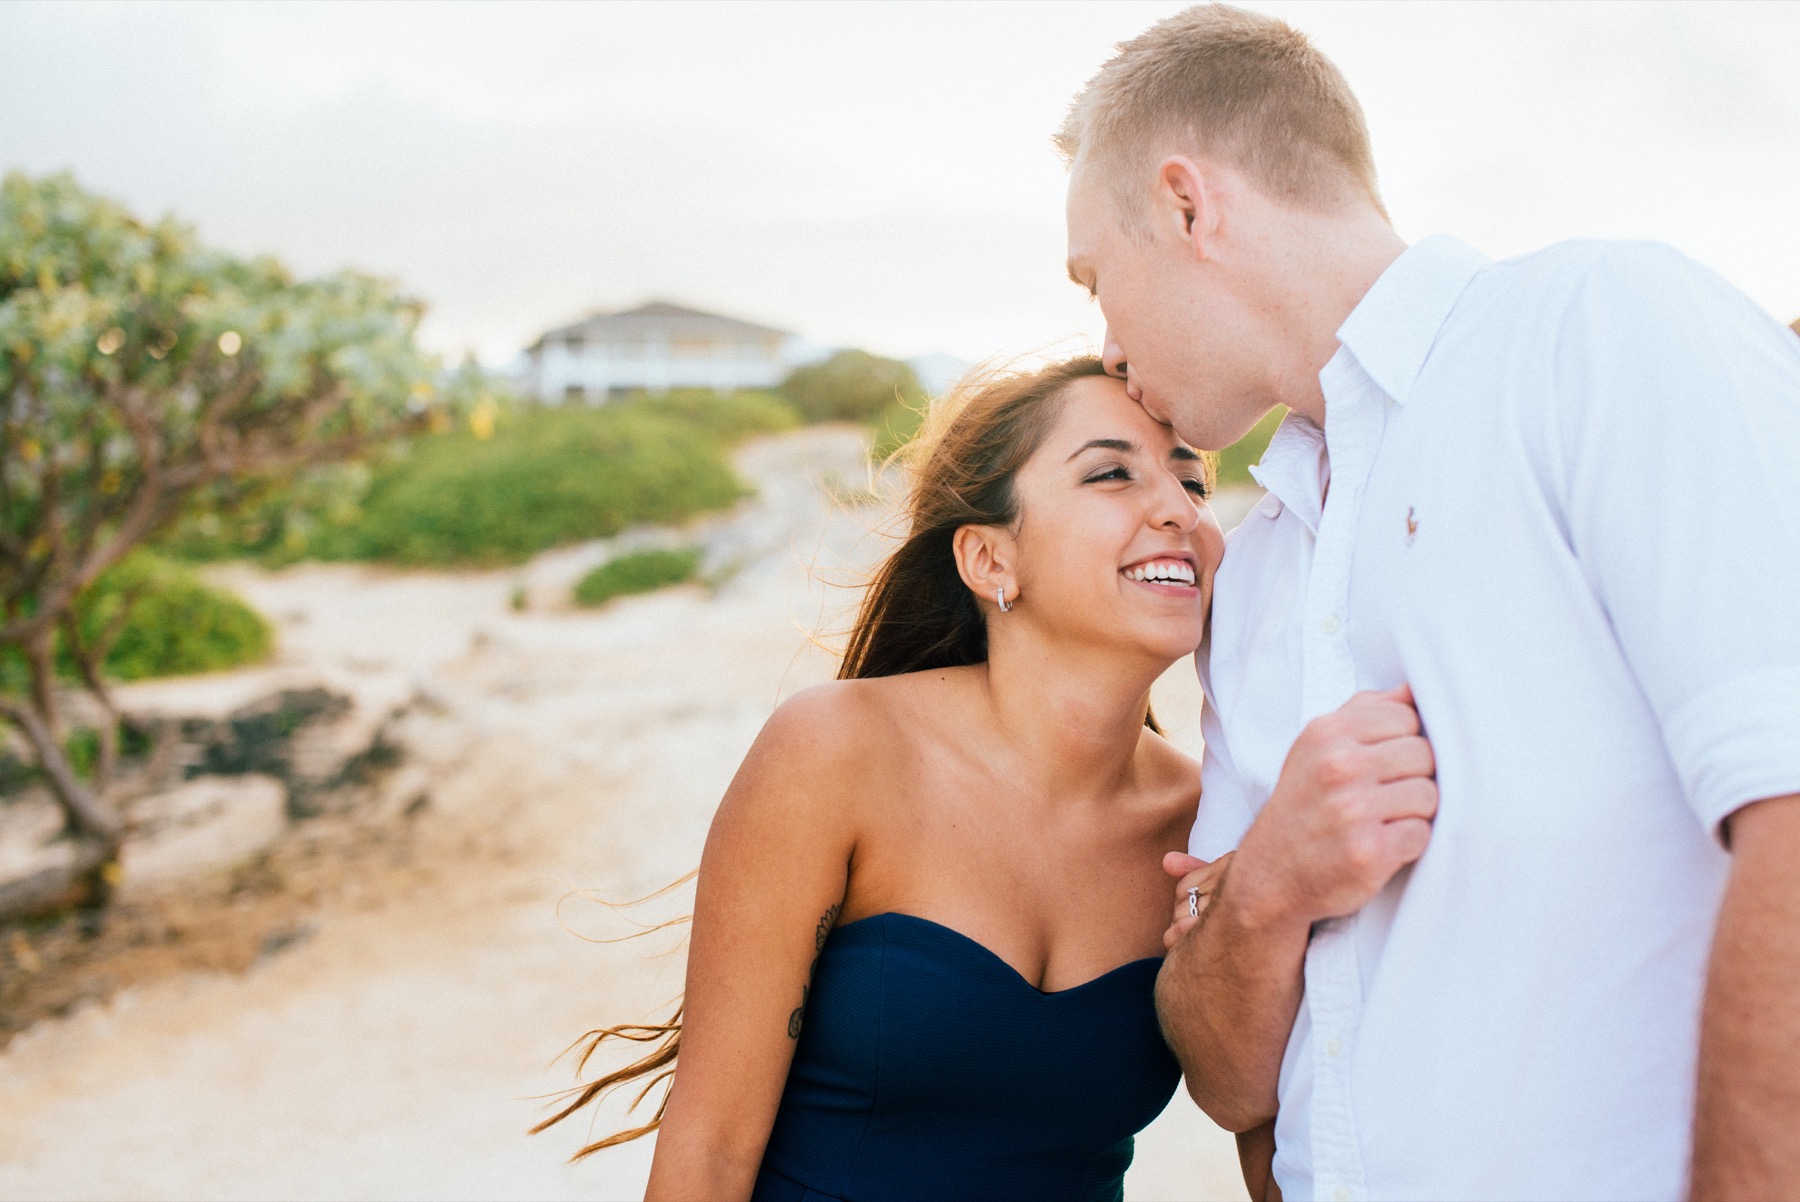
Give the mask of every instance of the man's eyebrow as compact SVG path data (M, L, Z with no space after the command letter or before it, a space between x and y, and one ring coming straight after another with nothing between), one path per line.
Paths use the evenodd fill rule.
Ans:
M1198 461L1202 459L1201 455L1190 447L1178 445L1170 451L1169 458L1177 460L1192 461Z
M1124 439L1108 438L1090 440L1072 454L1068 461L1072 460L1088 450L1095 449L1103 449L1112 450L1124 453L1135 453L1138 449L1136 444Z

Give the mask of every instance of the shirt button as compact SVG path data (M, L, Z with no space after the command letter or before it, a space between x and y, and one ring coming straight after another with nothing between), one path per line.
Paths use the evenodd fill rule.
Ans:
M1341 623L1336 615L1328 615L1321 621L1321 628L1324 634L1329 636L1337 634L1341 628Z
M1349 1202L1351 1197L1351 1193L1348 1187L1340 1185L1333 1190L1332 1196L1335 1202Z
M1332 1059L1336 1059L1341 1054L1342 1048L1341 1038L1334 1036L1325 1044L1325 1050L1328 1057Z
M1279 499L1271 495L1262 502L1259 509L1264 516L1272 519L1278 517L1282 508L1282 504Z

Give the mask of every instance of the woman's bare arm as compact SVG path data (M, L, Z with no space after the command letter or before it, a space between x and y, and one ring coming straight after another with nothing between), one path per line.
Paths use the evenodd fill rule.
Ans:
M812 966L842 906L856 834L854 813L858 782L854 694L843 685L827 685L790 698L768 721L725 795L713 822L701 862L687 973L684 1022L678 1064L652 1167L647 1200L748 1199L768 1139L802 1022Z

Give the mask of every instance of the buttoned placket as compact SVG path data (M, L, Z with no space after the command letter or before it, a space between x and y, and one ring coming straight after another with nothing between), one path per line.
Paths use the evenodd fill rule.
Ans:
M1304 722L1337 709L1355 694L1357 683L1349 636L1349 590L1353 551L1363 495L1384 431L1389 400L1343 349L1320 375L1327 405L1325 430L1330 469L1329 489L1319 523L1306 595L1302 657L1302 716ZM1355 916L1316 922L1304 964L1305 998L1311 1024L1313 1081L1311 1140L1316 1197L1334 1202L1364 1202L1369 1197L1352 1094L1351 1070L1362 1008L1362 991L1354 932Z

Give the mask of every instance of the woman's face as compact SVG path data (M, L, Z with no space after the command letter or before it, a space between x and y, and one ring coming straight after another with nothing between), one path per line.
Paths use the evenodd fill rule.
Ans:
M1014 530L1019 603L1063 636L1103 645L1137 647L1171 661L1199 646L1210 604L1213 578L1224 549L1224 536L1206 501L1206 475L1201 457L1129 397L1122 382L1105 376L1077 379L1065 393L1056 425L1016 478L1019 518Z

